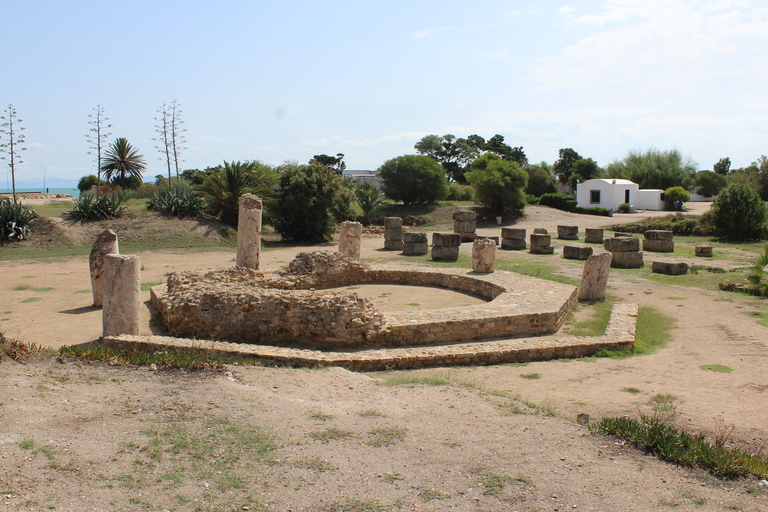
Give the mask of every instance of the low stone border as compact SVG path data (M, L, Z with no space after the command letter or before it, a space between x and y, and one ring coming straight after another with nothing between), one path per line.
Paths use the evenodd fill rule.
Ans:
M548 360L558 358L576 358L590 356L602 348L634 350L638 310L638 304L618 304L613 307L605 335L597 337L580 337L563 335L413 347L372 349L364 349L353 351L326 351L247 344L185 339L161 336L137 336L123 335L103 338L104 346L116 348L135 348L154 351L163 350L185 351L189 350L210 351L225 355L256 359L264 362L298 367L339 366L355 371L375 371L389 369L405 369L426 367L483 365Z

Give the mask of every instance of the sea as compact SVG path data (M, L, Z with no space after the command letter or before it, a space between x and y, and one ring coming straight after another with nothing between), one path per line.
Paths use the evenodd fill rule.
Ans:
M78 198L80 193L79 189L75 188L47 188L45 191L40 188L17 188L16 191L17 193L28 192L38 192L36 193L44 192L52 194L63 194L72 196ZM0 189L0 194L9 194L13 191L9 189Z

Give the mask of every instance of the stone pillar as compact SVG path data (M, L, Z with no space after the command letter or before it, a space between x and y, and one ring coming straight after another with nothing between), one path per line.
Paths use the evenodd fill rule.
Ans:
M437 261L457 261L459 254L459 250L462 240L461 235L457 233L448 234L442 233L433 233L432 238L432 244L431 259Z
M429 250L427 237L426 233L403 233L403 255L422 255L427 254Z
M557 228L558 235L558 239L571 240L578 240L578 226L574 226L558 225Z
M138 256L111 254L105 256L104 263L104 302L102 315L103 331L103 336L115 336L123 334L139 335L142 302L141 295L140 261Z
M492 273L495 269L495 259L496 245L491 239L476 239L473 244L472 261L472 268L474 272L485 273Z
M237 240L237 248L236 265L254 269L259 269L259 263L262 221L262 200L253 194L244 194L240 197L239 204L239 210Z
M578 298L579 301L600 301L605 299L607 285L612 258L611 252L606 252L596 255L590 256L585 263Z
M585 242L587 243L604 244L604 230L601 228L585 228Z
M668 230L647 230L644 235L645 237L643 241L643 251L656 252L674 252L673 232Z
M527 248L526 239L526 230L522 228L501 228L501 249L523 250Z
M530 253L535 254L553 254L554 249L551 245L551 235L547 234L536 233L530 235Z
M457 233L461 235L462 242L474 241L476 237L476 212L469 210L471 211L457 211L453 213L454 227L454 233Z
M102 307L103 303L103 294L104 282L103 278L104 270L104 259L107 254L119 254L118 238L115 232L109 229L102 232L96 239L92 247L89 259L91 281L93 300L93 305L97 307Z
M402 218L398 217L384 217L384 250L403 250L403 241Z
M638 238L631 236L624 236L605 239L604 248L612 253L611 267L616 268L641 268L644 266L643 257L643 252L639 251L640 246L640 242Z
M360 261L360 253L362 237L362 224L358 222L346 221L341 223L340 228L340 238L338 252L343 254L356 261Z

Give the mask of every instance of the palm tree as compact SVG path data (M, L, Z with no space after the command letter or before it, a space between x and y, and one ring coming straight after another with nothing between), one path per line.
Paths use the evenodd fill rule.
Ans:
M362 211L364 220L367 225L370 221L370 217L373 211L385 203L384 195L372 184L368 182L364 182L356 188L355 192L356 200Z
M272 209L275 195L274 187L276 182L276 173L267 166L257 161L234 162L230 163L224 161L223 168L205 177L204 182L194 189L205 197L207 210L215 214L222 220L232 225L237 226L240 196L246 193L251 193L260 197L264 203L265 214Z
M138 149L133 147L125 138L117 138L109 147L102 162L101 169L106 180L112 180L123 187L128 176L134 176L141 179L143 173L146 168L146 163L143 156L138 153Z

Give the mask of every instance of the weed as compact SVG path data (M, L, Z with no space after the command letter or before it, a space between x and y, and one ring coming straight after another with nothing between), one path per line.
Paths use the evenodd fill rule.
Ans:
M687 297L675 296L668 296L670 297L665 297L665 299L670 300L685 300L689 299Z
M18 286L14 286L13 289L15 291L23 291L32 289L32 286L28 285L16 285Z
M299 468L308 469L317 473L320 473L337 469L328 461L319 457L311 457L297 460L292 463L293 467Z
M621 391L630 393L634 394L638 394L641 393L641 390L637 388L631 387L625 387L621 389Z
M418 307L420 306L420 303L412 302L414 303L410 303L406 304L409 306Z
M520 377L526 379L533 380L537 380L541 378L540 374L536 373L531 373L529 374L521 374Z
M326 508L317 510L324 510L328 512L390 512L395 507L392 505L385 505L373 500L361 500L354 498L346 498L343 502L334 501Z
M533 487L533 481L528 477L524 476L512 477L513 476L499 474L492 471L486 471L480 475L478 483L484 486L483 494L499 498L506 486L513 484L519 485L523 491L530 487Z
M375 409L367 409L357 413L362 417L386 417L386 415L382 413Z
M411 387L419 384L433 386L451 385L453 382L449 375L445 374L436 374L438 375L433 375L421 377L413 375L403 375L397 376L381 381L380 384L391 386L402 386Z
M40 301L44 300L43 299L38 297L33 297L19 301L22 303L30 303Z
M516 367L522 367L526 366L530 364L529 362L514 362L510 363L504 363L499 366Z
M371 431L369 433L373 438L366 442L367 445L375 447L387 447L402 441L404 441L407 432L407 428L401 428L397 426L389 427L378 428Z
M90 290L78 290L73 293L82 294L89 294L93 292Z
M314 411L316 412L311 412L309 416L310 418L319 421L327 421L331 420L334 416L327 414L325 414L319 411Z
M329 428L322 431L314 431L307 434L309 438L327 443L333 440L342 440L354 437L354 433L353 432L336 428Z
M50 291L54 290L53 289L52 287L42 287L40 288L33 288L33 291L37 293L42 293Z
M701 370L722 373L729 373L733 371L730 367L718 364L708 364L706 365L701 365L700 368Z
M454 448L460 446L461 446L461 442L455 441L444 441L442 444L449 447Z
M424 488L419 492L419 496L424 503L428 502L432 500L440 500L452 498L450 494L446 494L439 490L430 488Z
M35 440L32 438L28 437L24 437L19 443L20 447L23 449L32 449L35 445Z

